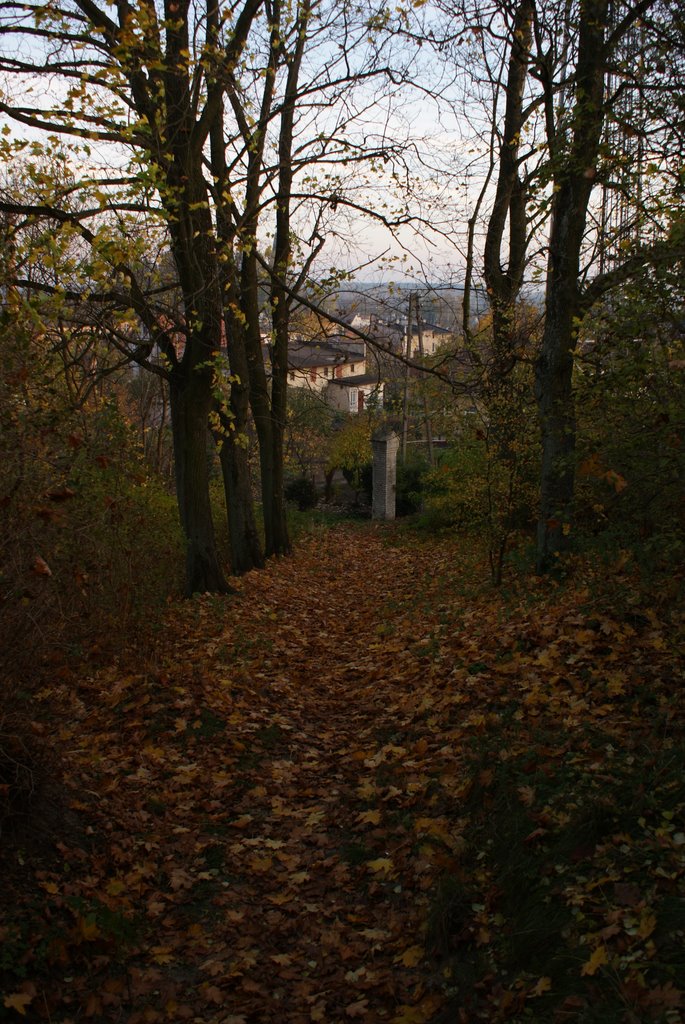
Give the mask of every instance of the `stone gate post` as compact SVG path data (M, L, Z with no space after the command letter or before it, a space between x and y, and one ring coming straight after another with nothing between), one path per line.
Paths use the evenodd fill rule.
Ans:
M395 519L396 505L396 471L397 455L399 447L399 438L395 431L386 427L381 427L372 435L373 465L372 490L372 519Z

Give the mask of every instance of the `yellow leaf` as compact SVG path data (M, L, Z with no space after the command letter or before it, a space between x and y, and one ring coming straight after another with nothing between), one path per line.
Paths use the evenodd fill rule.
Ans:
M392 860L389 858L379 858L368 862L367 865L374 873L384 874L387 878L394 870L394 866Z
M394 963L400 963L407 967L412 968L418 965L418 964L424 957L424 949L416 944L406 949L405 951L394 958Z
M309 879L309 872L302 870L304 871L295 872L290 875L288 879L288 883L291 887L293 885L298 886Z
M588 962L584 964L581 970L581 975L586 976L594 976L599 967L608 963L608 958L606 950L604 946L599 946L594 952Z
M87 918L80 917L78 920L78 928L82 938L86 941L94 941L100 937L100 931L96 921L91 915Z
M551 990L552 986L552 980L548 977L541 977L531 991L529 996L538 997Z
M173 962L174 958L170 947L160 946L151 947L151 952L156 963L160 965L165 965Z
M381 818L381 814L380 810L371 810L359 814L357 820L362 823L367 823L375 825L379 825Z
M646 911L641 915L640 924L637 933L638 936L644 939L648 938L652 933L656 927L657 921L656 916L648 911Z
M435 819L423 817L415 820L414 829L418 834L425 834L441 840L450 849L455 850L463 845L463 841L460 837L451 835L446 818Z
M253 820L253 816L249 814L245 814L232 822L231 825L234 828L242 829L246 828L249 823Z
M249 860L249 866L252 871L258 874L269 872L273 864L273 860L270 856L262 857L255 856Z
M26 1007L31 1003L33 996L22 993L15 993L4 998L4 1007L14 1009L22 1016L26 1016Z

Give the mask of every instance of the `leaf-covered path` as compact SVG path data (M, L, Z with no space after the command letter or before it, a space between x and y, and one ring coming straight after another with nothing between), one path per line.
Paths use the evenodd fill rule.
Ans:
M288 560L239 581L237 596L222 601L204 597L174 608L155 663L134 671L124 662L79 682L77 717L66 741L79 808L99 817L91 837L93 853L64 844L65 871L48 873L38 882L57 908L69 907L83 955L101 954L98 973L73 978L63 996L95 1018L116 1019L122 1004L130 1021L183 1019L239 1022L429 1020L439 1005L424 959L423 934L429 890L459 844L457 822L446 819L444 795L437 814L433 786L451 786L445 766L453 757L416 712L432 670L429 622L418 623L417 595L436 584L434 563L419 568L409 548L386 545L381 532L367 531L323 533Z
M239 581L236 595L225 599L200 598L171 608L167 625L144 665L126 659L87 676L67 677L48 694L65 708L59 733L74 824L60 839L60 862L38 863L30 934L4 933L5 940L33 944L21 987L4 998L11 1020L28 1007L37 1020L159 1022L188 1020L216 1024L306 1024L311 1021L410 1024L439 1020L449 987L429 951L447 926L475 949L487 949L499 921L495 888L484 866L478 899L462 922L434 920L439 880L464 876L463 851L472 840L464 804L476 785L487 799L503 721L517 726L499 760L531 759L530 780L541 763L548 777L564 752L580 763L572 745L530 747L532 733L549 715L569 733L596 725L627 744L645 725L629 718L627 696L643 677L642 668L673 674L673 654L656 616L636 647L636 627L605 617L588 623L575 594L553 609L520 611L513 623L493 595L459 595L464 572L453 545L396 542L392 528L338 528L312 537L294 556ZM553 985L533 972L509 991L492 982L482 1019L507 1019ZM538 806L533 785L519 787L514 801L525 818L522 844L551 832L555 808ZM629 667L620 654L630 642L634 661ZM580 962L601 947L590 940ZM474 770L473 743L482 747ZM590 742L586 760L596 759Z

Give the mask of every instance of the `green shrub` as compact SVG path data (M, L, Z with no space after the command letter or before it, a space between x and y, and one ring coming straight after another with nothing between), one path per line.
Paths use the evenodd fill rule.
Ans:
M396 513L398 517L412 515L420 511L423 505L426 480L430 469L429 463L421 454L410 452L404 460L399 460L397 466L396 493Z
M38 680L45 657L76 655L97 644L101 649L148 627L170 593L177 592L184 557L176 504L162 481L148 473L135 428L120 409L115 382L92 391L90 399L75 406L62 370L42 341L8 320L0 325L0 418L0 455L4 470L0 501L3 528L0 537L0 664L7 677Z
M304 511L315 507L318 501L318 492L316 486L311 478L303 476L290 481L285 488L285 496L286 500L296 503L299 510Z
M619 551L630 550L646 576L670 572L685 559L685 506L682 500L685 472L685 344L670 320L674 299L669 288L662 296L658 277L643 288L628 291L616 302L598 312L586 329L593 335L593 344L579 361L576 383L578 420L577 523L579 546L615 557Z

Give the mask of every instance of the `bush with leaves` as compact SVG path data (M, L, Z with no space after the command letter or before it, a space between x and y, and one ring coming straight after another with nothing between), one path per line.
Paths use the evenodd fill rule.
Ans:
M501 583L506 556L515 538L525 536L532 528L537 506L538 438L530 368L522 364L512 370L505 386L494 391L474 408L457 415L452 446L440 455L436 467L426 474L422 523L433 528L474 529L486 534L491 574L494 582Z
M413 452L407 452L407 458L398 460L397 466L396 489L396 513L398 517L412 515L420 511L423 505L426 480L431 466L423 455Z
M682 497L685 486L685 328L675 314L683 305L682 285L674 267L673 272L648 273L638 287L625 289L585 324L586 339L577 359L576 390L579 421L577 502L579 543L615 552L619 549L630 549L647 572L671 571L674 564L685 561L685 508Z
M90 389L87 398L75 405L60 353L52 348L48 331L20 325L19 317L6 312L0 327L0 455L4 468L0 505L2 532L0 536L0 646L3 670L11 676L36 675L42 658L57 648L66 657L96 643L100 644L138 629L179 583L174 567L182 563L180 534L174 502L164 486L148 473L133 427L120 410L115 378Z
M308 477L302 476L288 482L285 487L285 496L286 500L296 503L299 510L304 511L315 507L318 501L318 493L315 483Z
M357 415L347 418L333 438L328 460L327 471L340 469L349 484L355 492L357 502L362 491L370 496L372 451L371 446L371 438L374 422L371 417L364 415Z
M286 470L294 476L311 478L325 467L334 432L335 413L323 400L322 396L305 388L289 388L285 440L285 456Z

